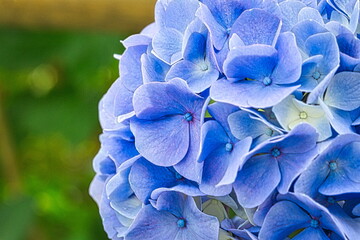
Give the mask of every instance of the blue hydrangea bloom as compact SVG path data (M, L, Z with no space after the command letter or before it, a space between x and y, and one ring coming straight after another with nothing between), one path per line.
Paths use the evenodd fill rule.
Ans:
M259 236L260 239L284 239L289 236L295 236L290 239L295 239L299 240L304 239L346 239L345 235L340 227L337 219L324 207L314 201L306 195L289 195L282 199L272 207L265 218L264 223L260 231Z
M143 85L135 91L133 102L136 118L131 119L130 127L136 139L135 144L140 154L151 162L161 166L174 166L177 171L182 175L194 181L199 181L199 171L196 162L199 146L202 111L205 100L191 91L183 80L175 79L165 83L150 83ZM191 169L187 168L187 164L192 164Z
M250 148L252 140L249 136L240 141L235 138L230 131L227 119L227 116L232 112L237 110L237 108L230 105L218 103L214 103L208 107L210 114L217 120L210 120L203 124L202 129L202 147L198 161L204 162L202 176L202 180L200 186L200 190L207 194L215 196L221 195L222 196L229 194L232 189L231 185L235 180L239 166L241 165L243 158Z
M256 147L249 153L241 167L234 185L234 189L237 195L237 199L241 205L247 208L257 207L265 201L276 188L281 193L287 193L292 183L310 164L313 159L317 154L316 142L318 135L313 128L306 124L301 124L296 127L287 135L275 137L264 142Z
M128 177L131 188L135 193L138 198L145 203L149 203L149 199L156 199L162 192L167 191L174 191L181 192L187 195L192 196L200 196L204 194L200 191L197 183L188 180L175 171L172 167L163 167L157 166L142 158L135 162L131 169Z
M169 239L180 240L184 239L205 240L217 240L219 224L217 218L203 213L197 208L193 199L178 193L161 193L156 203L156 208L151 205L147 205L143 208L141 210L127 234L125 239L129 240L148 239Z
M205 36L197 32L193 32L190 36L188 40L187 45L185 49L183 59L172 66L166 77L167 79L171 79L179 77L185 80L188 84L190 88L195 92L201 92L210 87L212 83L218 79L219 73L214 51L213 47L208 47L211 41L207 40L206 35Z
M289 95L300 86L293 84L299 79L301 72L301 58L300 53L296 46L294 34L289 33L285 33L280 35L275 48L266 44L272 44L267 40L259 40L261 44L255 44L257 40L251 45L247 46L241 46L230 50L227 58L224 64L224 71L227 78L218 81L213 84L210 95L216 101L221 101L243 107L247 107L264 108L274 106Z
M155 21L139 33L129 37L122 42L126 50L118 56L120 76L112 85L99 103L99 116L102 133L100 137L101 148L92 162L96 174L90 186L90 194L98 205L105 232L113 240L151 239L164 240L172 239L217 240L272 240L285 239L358 240L360 235L360 50L359 0L157 0L155 8Z
M360 136L355 134L339 135L313 162L308 169L304 171L295 184L295 191L307 194L313 196L319 192L325 195L337 195L346 193L359 192L360 183L359 178L359 169L360 165L358 159L360 148Z

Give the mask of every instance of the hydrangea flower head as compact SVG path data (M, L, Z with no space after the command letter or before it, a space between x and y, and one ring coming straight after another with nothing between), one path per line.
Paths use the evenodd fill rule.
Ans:
M155 7L155 21L138 34L129 37L122 42L126 49L119 59L120 75L99 103L99 117L103 132L100 137L101 147L93 162L96 175L90 187L90 194L98 204L104 228L109 238L115 240L244 240L314 239L329 240L358 240L360 235L360 75L359 0L158 0Z

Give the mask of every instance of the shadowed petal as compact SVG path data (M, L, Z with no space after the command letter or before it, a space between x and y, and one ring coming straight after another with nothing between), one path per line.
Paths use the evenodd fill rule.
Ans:
M252 208L258 206L266 200L266 199L273 191L279 183L281 179L278 163L271 158L267 154L260 156L254 156L247 161L239 172L236 180L233 185L239 202L243 207L248 208Z
M259 236L260 239L284 239L296 230L301 229L307 226L310 219L310 216L304 211L300 207L293 203L288 201L282 201L275 204L270 210L265 218L264 222L260 231Z
M262 78L266 76L270 76L273 70L276 65L277 59L277 51L273 47L264 45L254 45L250 46L239 47L234 49L230 51L224 63L224 71L226 75L229 79L234 79L234 81L238 81L247 78L255 80L262 80Z

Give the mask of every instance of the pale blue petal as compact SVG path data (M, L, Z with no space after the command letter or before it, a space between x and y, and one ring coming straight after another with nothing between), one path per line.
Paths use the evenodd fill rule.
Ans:
M281 11L283 27L282 25L282 31L285 32L291 30L294 25L298 22L298 15L300 11L302 8L306 7L306 5L300 1L284 1L279 4L279 6Z
M313 20L317 22L322 25L324 25L324 21L318 10L314 8L310 7L306 7L302 9L301 9L298 14L298 22L304 21L307 20Z
M152 45L155 55L159 57L160 59L169 64L172 64L182 58L182 52L181 54L182 49L183 35L178 31L174 29L170 28L164 28L155 35L152 42Z
M194 20L195 16L195 13L199 6L199 4L197 0L187 0L186 2L182 0L174 0L170 1L165 11L164 18L165 27L175 29L182 33L184 33L185 30L190 23L190 22Z
M276 44L276 48L278 52L278 62L272 74L273 82L277 84L290 84L296 82L300 78L301 72L302 60L301 55L296 45L295 38L294 34L290 32L281 33Z
M346 111L350 111L360 107L360 73L354 72L342 72L337 74L336 74L328 86L327 91L325 97L325 103L333 107L341 109Z
M281 28L281 20L275 16L263 10L257 9L251 9L243 12L233 25L232 29L232 33L236 33L246 45L258 44L275 45Z

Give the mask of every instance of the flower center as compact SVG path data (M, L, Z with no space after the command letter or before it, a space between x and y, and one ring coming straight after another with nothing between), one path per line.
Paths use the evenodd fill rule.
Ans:
M301 111L299 115L300 119L306 119L308 117L307 113L303 111L302 113Z
M231 152L233 149L233 144L229 143L228 143L225 145L225 149L227 152Z
M272 81L269 77L265 77L263 80L263 84L266 86L269 86L272 82Z
M273 134L273 130L271 128L267 128L265 131L265 134L268 136L272 136Z
M191 113L187 113L184 115L184 119L189 122L193 120L193 117Z
M319 227L319 221L315 219L312 219L310 224L311 226L311 227L315 228Z
M271 153L273 157L277 157L280 156L281 153L279 149L277 148L273 148L275 149L272 149Z
M321 76L321 74L317 71L315 71L312 76L315 80L319 80Z
M177 226L180 228L184 228L186 225L186 223L184 219L179 219L177 222Z
M338 167L336 162L335 161L331 161L329 164L330 169L334 171L334 170L338 169L336 168Z
M202 71L206 71L210 68L209 67L206 63L202 63L201 65L200 63L200 68Z

